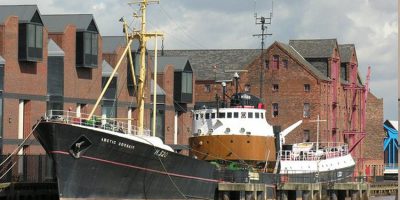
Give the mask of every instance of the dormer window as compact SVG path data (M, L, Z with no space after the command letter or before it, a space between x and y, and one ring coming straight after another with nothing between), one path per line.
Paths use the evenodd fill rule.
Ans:
M23 24L19 24L19 60L22 61L27 61L34 62L41 61L43 57L43 26L42 24L34 23L21 23Z
M182 93L191 94L192 92L192 73L190 72L183 72L182 75Z
M186 60L185 67L181 70L183 71L177 70L174 73L174 100L180 103L190 103L192 102L193 90L193 71L188 60Z
M83 31L85 32L77 32L76 37L76 65L79 67L88 67L90 68L97 67L98 53L98 34L95 32L87 31Z

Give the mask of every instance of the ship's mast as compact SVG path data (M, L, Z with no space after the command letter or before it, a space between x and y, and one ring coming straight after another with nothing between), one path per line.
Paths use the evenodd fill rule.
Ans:
M139 32L133 33L133 38L138 38L140 43L140 68L138 84L137 100L139 112L138 113L138 120L137 124L139 132L139 134L143 134L144 120L144 102L145 96L144 89L146 77L146 48L147 40L153 37L159 36L163 36L163 33L157 32L146 32L146 8L149 3L159 3L159 0L144 0L140 1L134 2L134 4L139 4L141 13L141 29ZM155 104L157 102L152 102ZM155 110L152 112L156 112ZM153 78L156 79L156 77ZM156 93L153 94L156 95Z
M134 14L134 17L141 17L141 29L138 31L134 31L131 33L126 33L128 41L127 40L127 45L123 54L119 60L112 73L102 92L97 101L88 118L89 119L91 118L109 85L113 76L119 67L122 61L128 50L130 50L130 45L134 39L139 40L140 44L140 69L138 82L137 97L137 102L139 111L138 114L138 120L137 125L139 134L143 134L144 126L144 100L145 96L144 89L146 78L146 46L147 40L153 37L159 36L163 36L163 33L159 32L146 32L146 9L148 4L153 3L158 3L158 0L143 0L139 1L133 2L129 4L140 4L140 15ZM130 70L132 71L132 75L134 78L134 70ZM133 64L130 58L131 69ZM126 26L123 30L127 31ZM124 27L126 24L124 21ZM154 104L157 102L153 102ZM156 93L153 94L156 95Z

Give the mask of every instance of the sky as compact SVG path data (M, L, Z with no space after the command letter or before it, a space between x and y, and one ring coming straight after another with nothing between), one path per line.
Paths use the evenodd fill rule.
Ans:
M384 98L384 119L397 120L398 110L397 106L398 90L397 54L398 29L397 0L337 0L333 1L311 0L275 0L272 4L272 0L160 0L158 5L150 5L148 11L148 31L161 31L165 33L164 49L248 49L260 48L260 39L252 35L260 32L260 26L255 24L255 13L259 16L269 17L272 11L272 23L268 27L268 32L273 34L266 39L266 48L275 41L287 43L291 39L325 39L336 38L339 44L355 43L359 66L360 75L365 81L368 65L372 69L371 74L370 87L373 94L379 98ZM129 0L5 0L0 0L0 4L38 4L41 14L74 14L89 13L94 14L98 26L102 35L121 35L122 27L118 20L123 16L133 28L139 22L131 17L133 13L138 11L139 7L135 5L128 5ZM149 44L149 49L155 45Z

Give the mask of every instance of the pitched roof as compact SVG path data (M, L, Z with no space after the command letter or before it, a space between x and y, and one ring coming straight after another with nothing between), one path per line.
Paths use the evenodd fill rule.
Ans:
M30 22L34 16L36 12L38 12L40 18L40 13L38 9L37 5L1 5L0 8L0 23L2 23L10 16L18 16L19 18L19 22L21 23Z
M92 24L98 33L98 29L96 23L92 14L61 14L59 15L42 15L42 18L45 25L48 28L49 32L63 32L65 28L68 24L72 24L76 26L77 31L87 31Z
M110 77L114 69L111 66L106 60L103 60L102 65L102 77ZM118 75L117 71L114 76L118 76Z
M125 37L126 36L102 36L103 46L103 53L114 53L117 47L125 47L127 43ZM139 42L138 40L134 40L131 45L131 49L132 51L136 51L139 47Z
M239 70L243 69L255 59L261 53L259 49L226 49L222 50L221 49L217 50L164 50L164 56L183 56L188 58L193 70L196 75L196 80L231 80L233 76L231 72L227 73L226 70ZM155 54L150 51L150 55Z
M5 60L1 55L0 57L0 64L4 65L5 64Z
M186 65L188 62L188 58L184 56L160 56L159 58L158 56L157 67L158 73L159 73L163 72L166 66L169 65L173 65L174 67L174 71L182 71L185 69ZM189 64L190 66L190 63Z
M330 80L328 77L323 74L316 68L312 65L295 49L291 46L280 42L276 42L276 43L292 56L295 59L307 69L313 74L322 80Z
M64 56L64 51L51 39L49 39L48 44L48 56Z
M156 94L159 95L166 95L166 93L157 83L156 90ZM155 94L154 93L153 86L154 88L153 83L154 85L154 80L151 80L151 90L150 88L151 92L151 95Z
M355 50L355 45L353 44L339 44L339 49L340 59L342 63L346 63L350 62L353 50Z
M337 40L335 39L313 39L311 40L289 40L289 45L291 46L305 58L328 58L332 56L333 50L337 45Z

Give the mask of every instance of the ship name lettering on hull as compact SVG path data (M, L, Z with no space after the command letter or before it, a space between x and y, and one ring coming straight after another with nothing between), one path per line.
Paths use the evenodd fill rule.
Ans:
M166 158L168 156L168 152L163 150L157 149L154 153L154 155L159 157Z
M115 140L114 140L107 138L101 138L101 142L112 144L115 145L119 145L117 146L133 150L136 147L133 145L127 144L123 142L118 142Z

